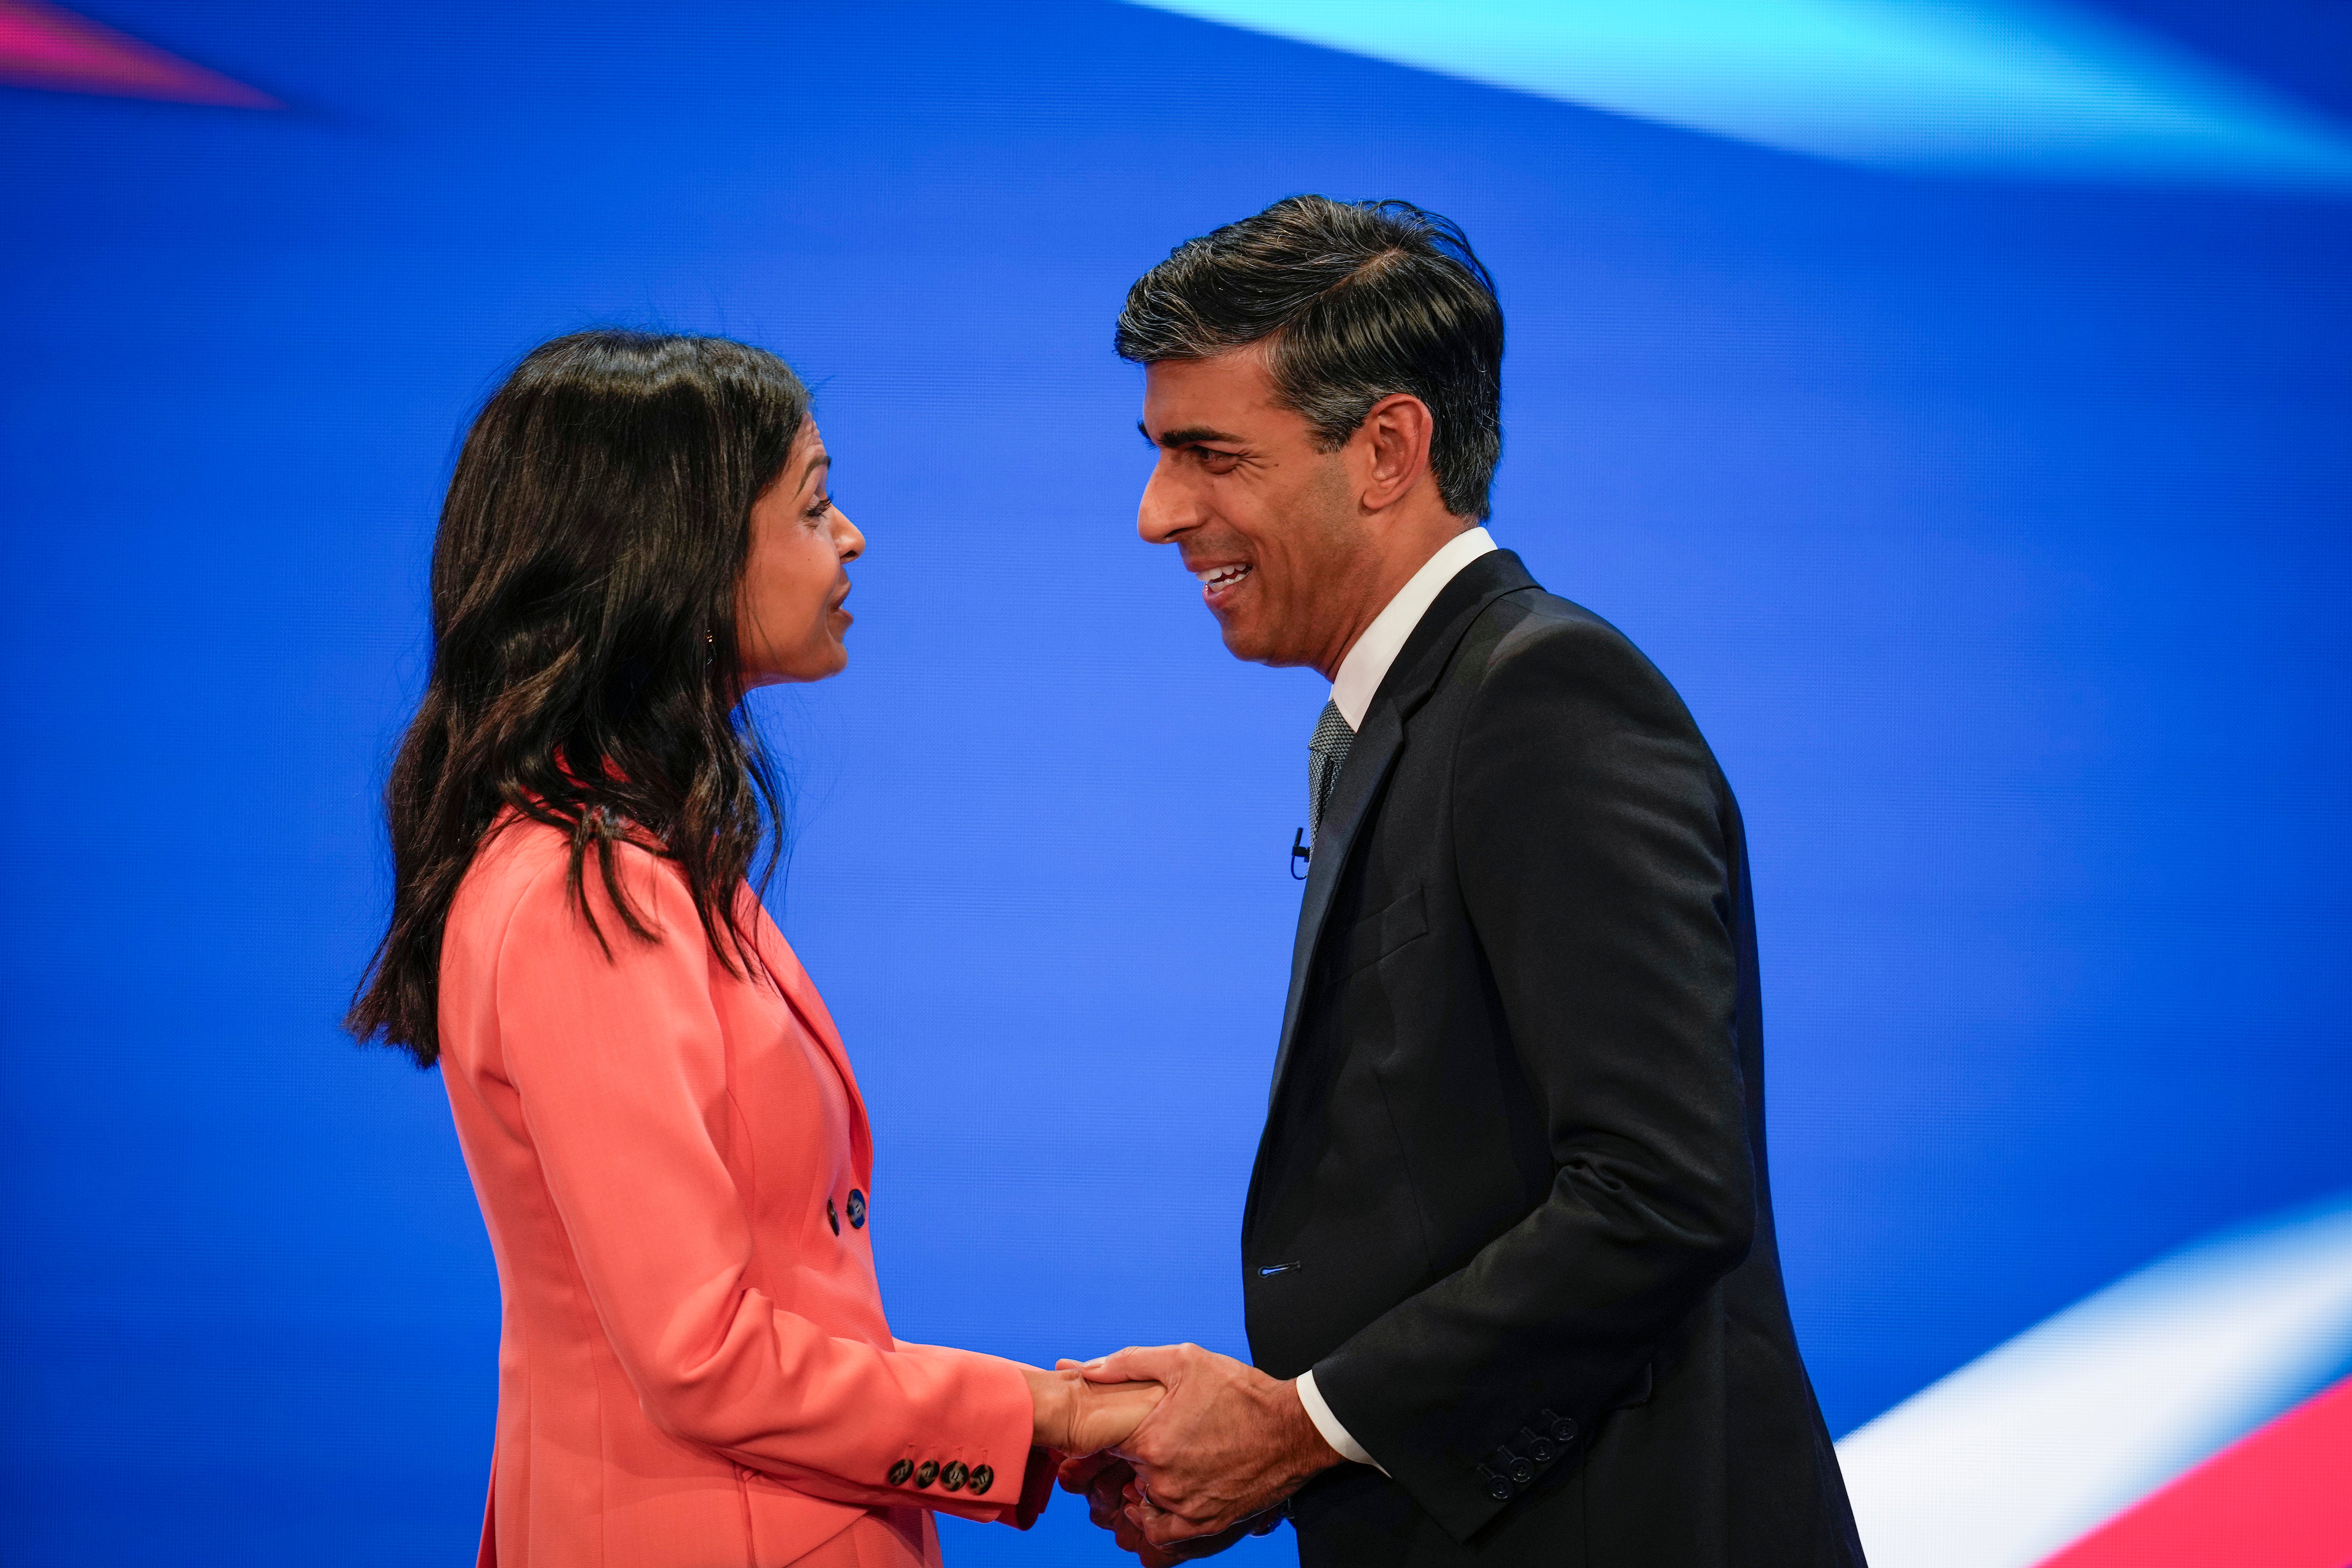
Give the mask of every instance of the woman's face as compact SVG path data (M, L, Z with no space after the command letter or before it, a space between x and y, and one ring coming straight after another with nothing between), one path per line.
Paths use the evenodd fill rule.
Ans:
M751 510L751 545L737 605L744 689L775 683L816 681L840 672L848 661L843 637L853 618L842 605L852 586L844 567L865 549L864 536L832 502L828 481L830 460L815 424L805 420L782 471Z

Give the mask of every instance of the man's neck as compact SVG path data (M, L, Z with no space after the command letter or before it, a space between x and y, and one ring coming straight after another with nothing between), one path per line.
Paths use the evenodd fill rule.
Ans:
M1329 655L1314 665L1327 681L1335 681L1341 666L1373 622L1427 562L1450 541L1476 525L1473 522L1438 509L1433 514L1414 519L1390 535L1376 574L1364 578L1366 585L1356 597L1343 637Z

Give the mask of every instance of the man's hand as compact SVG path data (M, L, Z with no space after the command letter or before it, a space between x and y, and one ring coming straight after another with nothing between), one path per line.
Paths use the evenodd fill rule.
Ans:
M1193 1539L1161 1549L1151 1544L1128 1511L1129 1499L1136 1494L1136 1473L1128 1462L1108 1452L1071 1458L1061 1465L1059 1474L1064 1489L1087 1497L1093 1523L1113 1533L1117 1546L1137 1556L1142 1568L1167 1568L1221 1552L1247 1536L1266 1534L1278 1526L1283 1516L1277 1508L1216 1535Z
M1217 1550L1208 1539L1248 1531L1315 1474L1342 1461L1312 1424L1292 1383L1276 1380L1239 1361L1189 1345L1126 1350L1082 1369L1089 1382L1158 1382L1166 1387L1166 1396L1112 1453L1127 1461L1134 1475L1121 1486L1125 1517L1162 1556L1173 1558L1182 1545Z

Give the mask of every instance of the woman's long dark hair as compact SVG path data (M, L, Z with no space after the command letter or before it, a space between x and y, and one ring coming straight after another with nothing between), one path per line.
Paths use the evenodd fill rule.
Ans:
M507 807L571 836L570 896L609 954L582 886L588 855L630 938L657 940L623 893L614 868L614 838L632 837L665 854L685 875L709 944L730 969L752 966L751 946L736 921L737 890L759 858L768 821L782 826L776 777L740 711L737 595L749 551L752 503L780 475L809 411L805 388L773 354L725 340L598 330L555 340L532 352L488 401L467 434L442 513L432 564L432 658L428 688L398 752L386 795L395 883L390 925L344 1024L358 1038L404 1047L425 1067L437 1058L438 969L445 925L457 890L485 837Z

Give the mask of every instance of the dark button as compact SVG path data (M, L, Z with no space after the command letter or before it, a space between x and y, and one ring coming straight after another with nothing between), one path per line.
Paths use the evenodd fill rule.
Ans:
M1513 1461L1508 1470L1509 1478L1516 1483L1525 1486L1534 1479L1535 1468L1531 1461L1520 1457Z
M1491 1496L1499 1501L1507 1501L1512 1498L1514 1489L1508 1480L1494 1472L1483 1464L1477 1467L1478 1473L1487 1483Z
M866 1222L867 1210L866 1200L861 1190L852 1189L847 1197L846 1204L847 1216L852 1228L862 1228Z
M833 1233L838 1236L841 1228L839 1217L835 1205L832 1199L828 1196L825 1205L826 1217Z
M919 1489L929 1487L938 1477L939 1468L937 1462L926 1460L918 1469L915 1474L915 1484Z
M940 1480L944 1489L950 1491L961 1490L970 1474L968 1468L959 1460L949 1464L941 1474Z
M984 1464L971 1469L968 1485L970 1492L975 1496L986 1494L992 1486L995 1475L992 1467Z
M904 1485L913 1473L914 1466L911 1460L901 1458L888 1471L888 1483L894 1486Z
M1547 1465L1556 1457L1557 1451L1549 1440L1538 1435L1529 1428L1523 1426L1519 1435L1522 1447L1538 1466Z
M1547 1408L1540 1412L1540 1419L1548 1425L1550 1436L1555 1442L1565 1445L1573 1441L1578 1430L1576 1423L1571 1419L1559 1415Z

